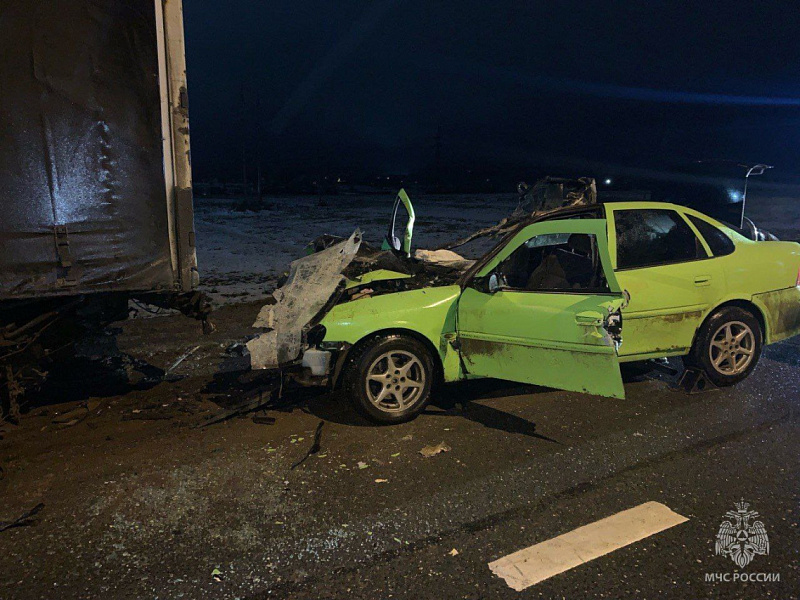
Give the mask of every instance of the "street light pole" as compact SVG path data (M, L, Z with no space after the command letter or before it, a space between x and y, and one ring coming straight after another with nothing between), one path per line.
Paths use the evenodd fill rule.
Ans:
M749 178L752 175L762 175L766 170L774 167L770 165L758 164L751 167L749 167L745 176L745 181L742 199L742 208L740 222L740 228L744 228L744 221L746 202L746 197Z

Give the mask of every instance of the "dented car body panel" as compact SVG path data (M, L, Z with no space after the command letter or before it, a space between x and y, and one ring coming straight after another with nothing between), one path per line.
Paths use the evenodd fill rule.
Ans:
M555 285L543 283L540 290L521 289L510 282L504 287L485 291L471 287L466 288L459 302L458 335L467 371L472 374L612 397L623 398L624 393L616 351L618 346L606 328L608 318L619 311L625 300L611 270L605 237L606 225L604 220L595 219L538 222L521 229L502 250L478 272L477 279L502 276L502 266L527 245L534 249L540 246L538 241L559 241L553 236L593 236L597 243L596 251L601 263L599 267L606 281L594 289L546 289Z
M346 285L346 289L350 289L376 282L381 281L386 281L398 279L403 279L411 277L411 275L385 269L379 269L356 277L352 279L348 279Z
M304 328L328 303L343 279L342 271L352 260L361 245L361 232L357 229L347 240L324 250L304 257L293 262L286 284L273 293L274 303L263 306L253 326L267 330L246 343L253 369L278 368L297 359L302 349Z
M459 303L459 339L467 371L470 375L491 377L567 390L620 398L625 398L614 341L604 329L604 319L618 310L624 300L620 298L613 301L602 300L590 295L541 294L500 290L492 295L466 289Z
M618 343L607 329L609 317L617 313L625 300L611 272L605 237L605 221L597 219L537 223L523 227L467 284L428 288L361 299L336 306L319 322L326 330L324 342L355 344L376 334L406 332L426 339L439 357L445 382L474 377L490 377L621 398L624 394L616 352ZM598 268L605 267L604 288L595 292L567 289L533 292L507 287L489 290L485 280L516 251L532 241L554 235L593 235L597 242Z

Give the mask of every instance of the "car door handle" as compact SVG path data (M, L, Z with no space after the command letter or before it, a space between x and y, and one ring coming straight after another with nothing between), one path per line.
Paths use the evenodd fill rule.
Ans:
M709 275L699 275L694 278L695 285L700 286L709 285L711 281L712 277Z

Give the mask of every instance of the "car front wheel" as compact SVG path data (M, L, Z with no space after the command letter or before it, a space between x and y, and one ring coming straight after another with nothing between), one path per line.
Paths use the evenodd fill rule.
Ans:
M721 387L733 385L746 378L754 370L761 354L763 343L763 333L758 319L750 312L740 307L730 306L717 310L703 325L698 334L691 352L686 361L688 365L702 368L709 380Z
M418 415L429 402L435 372L433 358L424 344L412 337L394 334L390 334L372 340L357 350L350 363L347 375L346 388L357 409L373 421L385 424L401 423L412 419Z

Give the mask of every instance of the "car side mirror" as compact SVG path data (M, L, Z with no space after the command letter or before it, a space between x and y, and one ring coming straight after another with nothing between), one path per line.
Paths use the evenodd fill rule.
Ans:
M471 288L483 293L493 294L500 291L507 287L507 283L505 280L503 275L498 270L486 276L476 277L468 284Z
M490 277L486 276L473 278L468 284L469 287L479 292L484 293L492 293L492 289L490 287Z

